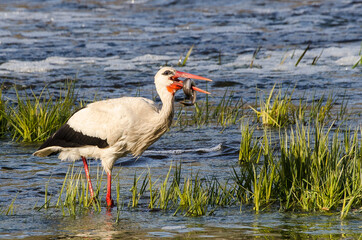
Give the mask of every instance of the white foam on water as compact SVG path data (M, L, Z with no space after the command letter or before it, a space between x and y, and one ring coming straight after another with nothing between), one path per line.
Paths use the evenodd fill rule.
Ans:
M177 225L173 226L165 226L160 229L164 230L177 230L184 229L188 228L184 225Z
M32 11L31 14L27 11L24 11L20 10L18 11L14 11L0 12L0 21L13 20L19 20L23 21L28 20L45 20L50 18L50 14L48 13L38 12Z
M9 31L0 29L0 37L9 36L11 35L11 32ZM1 45L1 40L0 43Z
M10 72L32 73L35 72L45 72L49 70L50 69L55 69L55 66L51 66L50 63L45 61L46 60L40 61L35 61L31 62L25 61L11 60L8 62L4 63L0 66L0 70L6 70Z
M70 58L60 57L50 57L46 59L38 61L27 61L11 60L0 65L0 70L6 70L11 72L30 73L40 72L44 72L57 69L66 68L69 64L69 62Z
M165 231L176 232L183 233L199 231L204 231L204 228L200 227L188 227L184 225L176 225L174 226L165 226L161 228L161 229Z
M341 59L336 60L336 64L344 66L350 66L356 64L361 58L361 56L348 56L344 57L339 58Z
M303 48L298 49L280 50L261 50L254 59L252 69L250 65L254 55L250 52L236 56L234 60L228 62L220 65L213 59L193 59L192 55L187 63L187 71L199 72L207 72L224 71L229 68L233 74L247 74L252 73L264 75L273 75L286 73L290 75L309 75L329 71L338 71L341 67L348 66L352 66L360 59L359 52L360 48L359 44L347 44L343 47L317 48L308 50L297 66L295 66L299 58L304 52ZM11 60L0 65L0 72L17 72L21 73L44 72L64 68L76 68L85 67L91 64L103 66L103 71L115 71L130 70L147 71L149 65L161 64L168 62L176 64L179 57L176 53L167 53L164 55L146 54L129 59L122 59L122 56L117 56L101 58L95 57L87 57L67 58L58 56L52 57L39 61L27 61ZM106 48L107 46L101 43L90 43L86 48ZM320 56L320 57L315 65L312 65L313 59Z
M104 71L113 71L128 70L132 70L136 69L136 65L132 62L128 60L119 59L115 59L113 60L108 62L108 66L104 68Z
M308 50L296 67L297 60L302 56L304 49L290 49L286 51L278 50L269 50L263 51L263 49L258 53L256 58L253 60L253 55L251 52L237 56L233 61L220 65L207 63L199 64L198 69L213 71L218 70L232 69L233 74L240 74L251 73L269 75L279 73L286 73L292 75L308 75L330 71L337 71L342 66L348 66L352 67L360 58L359 54L360 48L360 44L347 44L342 47L316 48ZM312 64L316 57L316 64ZM252 60L254 64L250 67ZM353 71L351 67L349 71Z
M80 66L97 64L100 65L110 65L114 62L116 62L120 60L118 56L114 57L103 58L91 57L86 57L70 58L54 56L55 57L50 57L44 60L36 61L27 61L11 60L0 65L0 71L5 72L33 73L45 72L53 70L69 68L76 68Z
M168 150L161 151L149 150L145 151L144 154L169 154L176 155L185 153L196 152L201 152L205 153L212 152L220 151L222 149L222 145L221 143L211 148L206 148L188 149Z
M360 46L356 45L346 45L342 47L331 47L324 49L323 54L324 57L337 57L354 56L358 56Z
M88 24L94 22L95 18L94 14L90 13L91 12L73 11L54 11L53 13L52 11L51 20L54 22L64 24L72 24L76 22L79 24L80 21L83 24Z
M157 55L147 54L145 55L136 57L130 60L133 62L142 63L150 63L159 61L163 61L172 60L172 58L168 56L162 55Z
M218 34L231 33L247 33L256 32L260 32L260 30L255 29L249 26L250 25L242 24L244 25L236 26L215 26L205 29L205 32Z
M108 61L109 66L105 67L104 70L107 71L112 71L131 70L144 70L139 68L141 67L139 66L148 65L153 65L160 62L164 62L172 60L173 58L169 56L165 55L157 55L148 54L140 56L139 56L129 60L125 60L118 58L111 61Z

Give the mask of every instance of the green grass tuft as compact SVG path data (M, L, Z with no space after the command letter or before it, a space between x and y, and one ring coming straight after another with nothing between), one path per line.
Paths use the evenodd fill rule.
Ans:
M188 126L194 126L199 127L212 124L225 128L229 126L237 123L242 117L244 113L244 104L241 98L235 99L233 91L229 94L226 90L223 96L219 102L212 103L206 94L206 101L199 101L195 103L194 107L189 110L190 108L184 106L180 106L179 109L176 109L176 120L174 123L175 126L179 126L181 128L185 128Z
M17 193L14 199L13 199L8 207L0 208L0 216L3 215L14 215L15 213L15 207L14 205L15 201L17 198L18 193Z
M43 89L41 93L37 96L32 90L30 95L24 91L22 96L16 89L17 103L9 107L10 110L7 119L9 121L10 129L13 139L17 141L28 142L37 142L45 140L63 124L64 124L74 110L75 104L74 83L70 82L65 85L65 87L59 91L59 97L56 97L50 94L46 94L46 88Z
M362 207L362 142L360 129L343 131L339 128L332 131L333 124L328 128L321 124L315 118L315 122L305 125L297 123L279 134L279 143L270 141L271 137L265 131L263 139L259 141L260 154L255 154L252 160L240 162L239 170L233 169L233 178L237 186L237 197L242 205L252 201L256 212L279 201L280 210L300 211L309 212L319 211L323 212L330 211L340 211L341 218L345 218L352 209L358 209ZM243 133L247 140L242 140L241 146L247 146L253 138L253 128L248 134ZM241 147L241 152L246 152ZM242 131L248 131L247 127Z
M295 107L292 103L292 94L288 95L285 93L283 97L280 89L276 95L274 92L275 84L267 97L264 101L260 98L259 111L254 108L250 106L251 109L256 113L257 117L257 121L261 121L265 125L277 127L281 127L285 126L294 121L293 118L295 115Z
M241 139L239 153L239 162L244 163L249 163L254 162L252 163L257 163L259 162L261 150L258 143L258 139L255 138L253 139L255 128L251 129L250 128L248 123L246 124L242 124L241 127Z
M180 57L178 62L178 66L180 67L184 67L186 64L188 60L188 59L190 56L194 47L194 45L192 45L188 51L183 61L182 58L182 54Z
M83 179L82 169L76 170L73 164L72 166L69 167L61 188L58 194L56 204L51 200L53 196L48 196L48 191L47 191L50 181L50 180L46 183L45 188L45 203L40 207L35 207L36 210L46 209L53 208L60 209L63 215L75 216L78 214L92 209L99 212L101 210L100 201L101 197L99 193L101 192L101 185L97 182L102 182L103 174L101 175L97 174L97 181L94 198L91 200L88 189L88 185L86 179Z
M9 115L8 110L8 102L3 99L2 92L2 88L0 88L0 136L4 136L8 131L8 121L7 116Z
M266 97L265 95L265 99L257 95L256 102L259 100L259 105L255 104L260 108L250 106L250 107L256 115L256 121L261 123L265 126L279 128L286 127L297 122L300 122L304 124L308 122L313 122L316 120L321 123L326 123L339 120L345 120L348 118L347 107L348 102L342 99L340 104L339 102L341 100L330 93L327 98L324 94L317 100L314 96L308 105L308 99L300 98L299 101L293 100L292 101L294 89L291 93L285 92L283 95L281 89L275 92L275 84ZM340 105L339 109L335 106Z

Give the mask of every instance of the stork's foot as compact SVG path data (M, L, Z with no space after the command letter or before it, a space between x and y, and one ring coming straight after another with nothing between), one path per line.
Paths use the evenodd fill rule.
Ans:
M111 208L115 206L114 203L113 199L107 198L106 200L107 204L107 208Z

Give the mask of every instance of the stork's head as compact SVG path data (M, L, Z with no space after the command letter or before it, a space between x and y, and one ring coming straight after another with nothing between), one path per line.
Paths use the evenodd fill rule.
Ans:
M169 92L173 94L177 91L183 88L183 81L178 78L188 78L201 80L212 81L211 79L206 78L192 74L178 71L171 67L164 67L159 70L155 76L155 84L157 88L166 88ZM192 89L203 93L209 94L209 92L205 91L194 86L192 86Z

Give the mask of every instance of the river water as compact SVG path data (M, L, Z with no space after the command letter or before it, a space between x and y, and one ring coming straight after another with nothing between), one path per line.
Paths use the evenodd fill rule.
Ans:
M246 103L254 103L257 89L270 90L276 82L284 89L296 88L293 96L317 95L333 93L349 101L348 109L361 109L362 99L361 67L351 68L360 59L362 35L362 2L353 0L329 1L268 1L264 0L228 1L174 1L68 0L2 0L0 4L0 78L3 85L3 95L11 101L15 97L12 85L38 92L46 86L51 90L57 91L63 82L69 79L77 79L78 93L82 99L91 100L96 96L100 99L139 94L150 99L155 95L153 77L161 65L177 66L180 55L184 55L193 44L193 51L186 65L181 70L210 78L215 81L207 86L212 93L211 99L217 101L227 90L231 90ZM73 218L63 216L56 210L34 211L35 203L44 201L44 187L50 176L49 192L55 195L59 191L69 163L60 162L54 157L39 159L31 155L38 145L16 143L4 138L0 143L0 207L8 206L17 194L13 216L0 216L0 238L89 238L93 239L178 237L201 238L207 237L226 238L272 237L276 239L295 237L322 237L335 238L362 234L360 214L341 221L338 215L268 212L257 214L237 208L217 209L212 216L192 218L161 212L150 212L145 209L121 211L120 224L115 224L115 212L91 213ZM165 176L172 161L182 161L185 167L209 177L223 177L236 164L240 138L239 126L233 126L221 133L218 127L210 126L201 128L171 129L136 162L130 158L123 160L121 193L128 196L134 173L150 169L155 176ZM297 61L309 44L309 49L296 67ZM254 50L260 49L252 63ZM353 124L360 125L362 120L358 119ZM122 164L118 163L116 168L120 169ZM311 64L317 56L316 64ZM207 87L201 83L201 88Z

